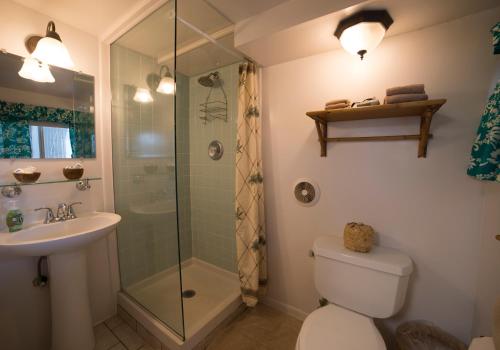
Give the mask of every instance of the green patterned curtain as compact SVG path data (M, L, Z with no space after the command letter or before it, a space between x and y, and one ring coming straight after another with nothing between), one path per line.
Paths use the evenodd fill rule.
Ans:
M92 113L82 112L59 108L53 108L42 106L37 106L20 103L13 103L0 100L0 128L1 132L0 141L0 156L4 158L31 158L31 148L29 127L31 122L43 122L63 124L69 128L72 151L72 158L91 158L95 157L95 125L94 118Z
M490 97L486 106L477 132L477 136L473 144L470 160L470 164L467 171L467 174L481 180L496 181L500 181L500 88L500 82L499 80L493 93ZM493 38L494 54L500 54L500 21L492 29Z
M264 222L264 208L261 139L261 119L258 108L258 82L256 68L253 63L248 62L239 65L239 93L237 123L236 176L236 198L235 202L236 221L237 262L243 301L246 305L251 307L256 305L260 296L266 291L267 281L267 259L266 236Z

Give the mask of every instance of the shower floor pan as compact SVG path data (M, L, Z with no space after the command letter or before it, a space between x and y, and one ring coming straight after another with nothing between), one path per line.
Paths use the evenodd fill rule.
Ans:
M172 350L180 349L185 350L191 349L208 335L222 321L238 309L241 303L240 288L237 275L195 258L192 258L182 264L183 291L195 291L195 296L183 298L184 319L185 327L185 342L156 317L158 317L175 329L182 329L179 300L179 283L177 270L167 270L140 282L128 288L127 293L119 292L118 297L118 304L122 307L149 331ZM143 308L150 310L157 316L153 316ZM133 299L139 301L144 307L139 306Z

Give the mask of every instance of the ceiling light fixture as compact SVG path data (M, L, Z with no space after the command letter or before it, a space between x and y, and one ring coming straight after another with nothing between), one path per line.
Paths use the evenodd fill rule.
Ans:
M174 94L175 90L175 81L172 76L167 65L162 65L160 69L160 78L161 78L157 88L156 91L163 94L167 94L169 95Z
M52 74L47 64L39 61L36 59L31 57L24 58L23 66L17 74L23 78L43 83L54 83L55 79Z
M47 26L45 37L36 36L32 36L27 39L25 44L27 49L31 54L32 57L37 59L42 62L52 65L68 69L74 68L74 64L66 47L62 42L61 38L57 32L53 21L50 21Z
M362 61L367 52L370 52L378 46L382 40L387 30L393 22L392 18L386 10L363 10L352 15L340 21L334 34L340 41L343 48L350 53L355 55L359 55Z

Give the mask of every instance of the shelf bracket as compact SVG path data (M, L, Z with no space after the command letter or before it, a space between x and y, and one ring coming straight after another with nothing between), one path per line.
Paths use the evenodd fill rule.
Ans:
M315 119L315 123L318 135L318 139L320 144L321 149L320 156L322 157L326 157L327 155L327 137L328 139L327 123L323 121Z
M418 148L418 158L425 158L427 153L427 147L430 136L429 132L433 114L435 112L429 108L421 115L420 130L420 136Z

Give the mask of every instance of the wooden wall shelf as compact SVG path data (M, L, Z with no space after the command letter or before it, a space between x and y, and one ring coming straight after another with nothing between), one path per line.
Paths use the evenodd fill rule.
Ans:
M321 149L321 156L326 158L327 152L326 144L330 142L386 141L419 140L418 157L426 157L428 140L433 137L429 132L430 127L433 116L446 101L446 99L433 99L435 100L418 101L395 104L388 104L355 108L348 108L328 111L326 110L307 112L306 115L313 119L315 122ZM412 135L373 136L361 137L328 137L328 123L336 122L375 119L406 117L414 117L420 115L420 133Z

